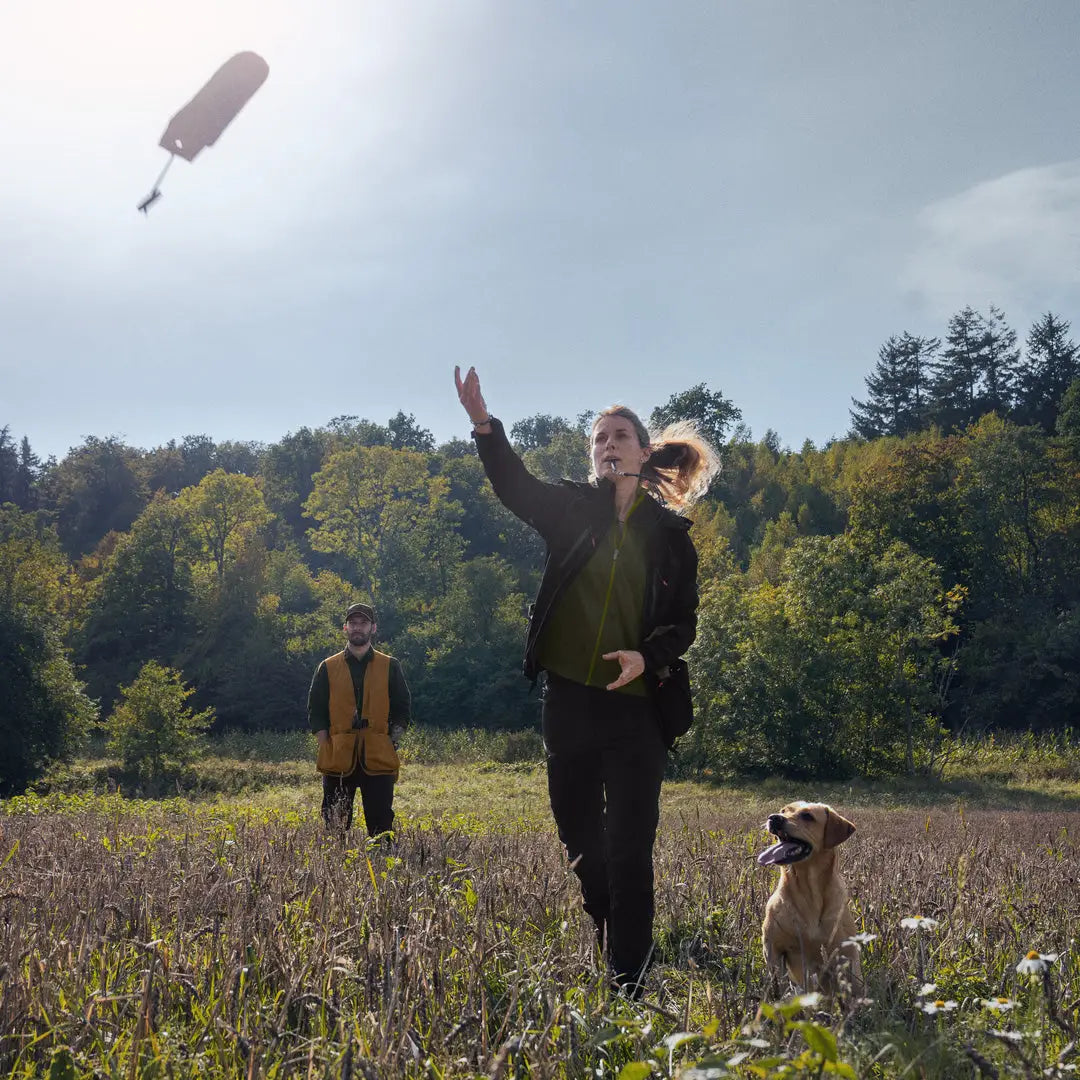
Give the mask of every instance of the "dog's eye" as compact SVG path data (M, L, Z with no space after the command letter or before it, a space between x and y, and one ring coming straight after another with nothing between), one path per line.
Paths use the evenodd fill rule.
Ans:
M815 821L814 816L812 812L805 810L799 813L799 817L803 820L808 821Z

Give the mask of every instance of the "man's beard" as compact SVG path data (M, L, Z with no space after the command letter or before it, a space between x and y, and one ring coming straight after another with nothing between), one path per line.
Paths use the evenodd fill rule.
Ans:
M362 647L366 645L370 642L370 632L354 631L348 634L350 644L356 647Z

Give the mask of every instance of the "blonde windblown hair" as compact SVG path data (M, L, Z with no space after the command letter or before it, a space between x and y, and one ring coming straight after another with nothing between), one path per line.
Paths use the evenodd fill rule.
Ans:
M623 405L613 405L602 411L593 422L590 441L595 434L596 427L605 416L618 416L632 422L640 447L650 447L651 453L641 470L642 481L655 491L666 504L679 511L688 509L707 492L712 480L719 473L720 463L718 453L698 431L693 421L679 421L668 426L654 438L634 411Z

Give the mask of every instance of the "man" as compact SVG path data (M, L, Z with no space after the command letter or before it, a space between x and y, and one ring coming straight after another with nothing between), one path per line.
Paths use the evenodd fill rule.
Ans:
M344 650L321 661L314 675L308 698L308 723L319 741L317 767L323 775L322 813L327 825L349 830L352 822L355 793L359 787L368 834L372 837L391 831L394 822L393 799L399 764L396 749L410 720L411 696L398 660L373 649L371 643L377 630L375 611L369 604L355 603L347 609L342 630L348 642Z

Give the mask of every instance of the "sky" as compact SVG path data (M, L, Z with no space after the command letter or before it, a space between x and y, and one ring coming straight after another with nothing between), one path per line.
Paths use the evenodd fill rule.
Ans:
M1076 121L1080 6L1073 0L888 0L588 0L183 0L0 0L0 426L58 458L91 434L150 448L190 434L266 442L345 414L383 422L402 409L443 442L470 429L453 388L453 365L476 365L490 410L508 423L542 412L573 417L619 401L643 413L700 382L735 402L756 438L772 428L789 447L843 436L883 341L900 332L943 336L950 316L965 306L1001 308L1021 337L1044 311L1080 320L1080 132ZM215 144L191 162L175 160L148 215L136 211L168 157L157 144L170 118L230 55L255 50L269 63L269 78Z

